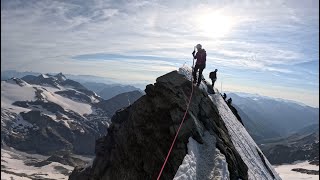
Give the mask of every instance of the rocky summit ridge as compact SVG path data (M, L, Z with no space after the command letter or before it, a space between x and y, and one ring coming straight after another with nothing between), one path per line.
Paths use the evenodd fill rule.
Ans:
M76 167L69 178L70 180L123 179L156 179L184 114L186 110L189 97L192 91L192 84L190 80L190 70L186 68L180 68L179 71L173 71L156 79L156 83L147 85L145 90L146 94L140 98L127 108L117 112L112 118L112 122L108 129L107 135L97 140L96 141L95 154L96 156L91 166L85 167ZM217 106L213 103L208 94L206 84L202 83L199 88L194 86L193 94L189 109L187 111L187 115L167 163L160 178L163 179L173 179L188 152L188 143L192 137L199 144L206 145L209 143L214 143L216 148L224 155L227 163L228 175L230 180L241 179L258 179L257 177L272 179L280 179L252 139L252 149L249 150L247 157L239 153L239 147L235 147L234 139L232 139L228 128L225 123L223 115L219 111ZM215 141L208 142L203 139L205 132L214 137ZM262 166L255 169L260 176L253 176L248 167L254 166ZM253 164L246 158L255 159ZM213 177L208 177L208 179L213 179ZM231 110L227 112L232 114ZM242 126L239 122L237 125ZM246 136L249 136L246 131ZM216 95L220 96L217 92Z

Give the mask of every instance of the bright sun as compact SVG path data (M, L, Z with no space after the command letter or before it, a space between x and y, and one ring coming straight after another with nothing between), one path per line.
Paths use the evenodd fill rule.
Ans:
M231 17L222 15L223 14L215 13L206 13L198 16L197 20L199 24L200 31L204 33L207 36L217 38L226 36L227 34L232 28L234 24L234 22Z

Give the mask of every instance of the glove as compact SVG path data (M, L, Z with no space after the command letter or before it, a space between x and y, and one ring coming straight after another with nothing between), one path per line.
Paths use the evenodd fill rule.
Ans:
M194 55L195 54L195 50L191 53Z

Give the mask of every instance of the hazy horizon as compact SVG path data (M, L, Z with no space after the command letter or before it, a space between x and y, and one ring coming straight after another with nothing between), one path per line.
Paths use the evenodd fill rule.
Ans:
M87 82L102 83L112 85L119 85L124 86L128 85L133 86L140 89L140 90L144 91L146 87L146 85L150 84L150 83L144 84L143 83L139 84L134 84L127 82L122 83L106 78L98 76L95 76L83 74L66 74L62 72L54 72L46 73L34 72L32 71L31 73L47 74L54 75L61 73L65 75L68 79L68 76L80 76L77 78L81 79L80 75L81 76L93 76L88 80L82 79L82 81ZM220 87L216 87L221 94L224 93L234 93L240 96L244 97L248 97L259 96L265 98L272 98L275 100L279 99L284 100L291 102L296 103L300 105L304 105L309 106L314 108L318 108L320 107L316 106L309 105L303 102L291 99L289 99L278 97L274 97L262 94L255 93L253 92L233 91L222 91L221 92ZM26 72L20 72L21 73L30 73L29 72L25 71ZM70 77L69 79L73 79L75 78ZM7 70L10 71L14 71L16 70ZM97 78L97 80L94 80L94 78ZM209 82L211 81L207 78L205 79L209 80ZM17 71L15 72L19 72L20 71ZM151 83L151 84L152 84L156 82ZM99 78L104 78L102 79Z
M297 0L291 0L281 1L277 0L255 1L244 0L236 1L232 0L220 1L188 1L176 0L172 1L162 0L139 1L93 0L83 1L73 0L67 1L55 0L31 1L15 0L1 0L1 70L31 71L43 73L62 72L66 74L83 74L109 78L124 84L147 84L154 83L156 78L171 71L176 70L184 64L191 66L193 47L198 43L202 44L207 53L207 64L204 75L207 79L209 72L217 68L218 72L217 89L224 91L237 91L297 101L313 107L319 107L319 2L312 0L301 1Z

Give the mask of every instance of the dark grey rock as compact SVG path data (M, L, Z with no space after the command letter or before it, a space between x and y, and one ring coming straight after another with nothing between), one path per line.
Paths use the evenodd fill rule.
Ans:
M319 171L317 170L309 170L301 168L295 168L291 170L294 171L307 174L314 175L319 175Z
M112 118L112 124L109 126L107 135L97 140L95 151L96 155L92 167L75 169L69 177L70 180L81 179L135 179L156 179L159 171L163 163L187 106L188 99L191 93L192 84L184 76L174 71L156 79L156 84L146 86L146 95L143 96L130 106L121 111L118 111ZM162 173L161 179L173 179L174 176L187 152L187 145L189 137L193 137L200 143L202 143L202 136L205 130L209 131L213 135L217 137L217 147L226 157L231 180L240 179L248 179L247 167L234 147L228 134L228 131L216 108L208 97L208 94L195 87L189 110L184 123L179 134L168 161Z

